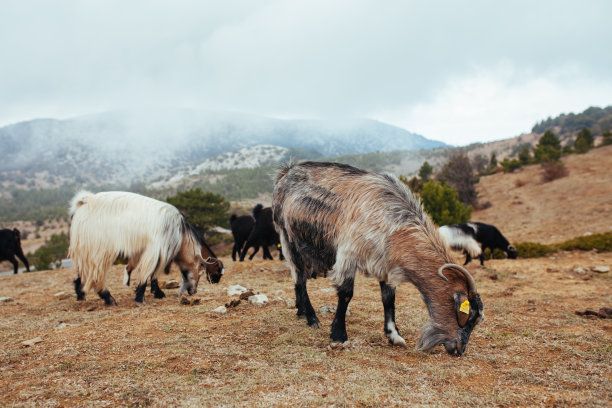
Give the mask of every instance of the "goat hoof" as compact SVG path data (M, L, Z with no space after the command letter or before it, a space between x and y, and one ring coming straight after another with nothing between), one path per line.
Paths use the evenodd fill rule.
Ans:
M406 348L407 348L407 345L404 339L398 336L399 337L388 338L389 342L390 345L395 346Z
M165 293L160 291L161 292L158 292L154 294L154 298L159 299L165 298L166 297Z
M347 341L348 339L348 337L346 333L332 333L330 336L330 337L334 342L343 343Z
M144 304L146 303L142 302L135 301L135 305L138 307L142 307L146 305Z
M317 328L318 329L320 327L319 322L319 320L315 318L315 320L311 321L308 322L308 325L313 328Z

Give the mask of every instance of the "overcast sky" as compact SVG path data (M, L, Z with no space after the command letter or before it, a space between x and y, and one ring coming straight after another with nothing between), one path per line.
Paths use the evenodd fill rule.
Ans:
M0 0L0 126L37 117L64 118L119 108L159 106L238 111L282 118L374 118L454 145L505 138L528 132L536 121L565 112L579 112L588 107L612 105L612 1L533 1L361 1L357 0L183 1L124 0L66 1Z

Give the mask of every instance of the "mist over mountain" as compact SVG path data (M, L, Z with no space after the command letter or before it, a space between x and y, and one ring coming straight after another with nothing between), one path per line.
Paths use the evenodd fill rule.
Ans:
M49 119L37 119L0 128L0 173L4 181L24 176L30 183L32 178L37 178L37 185L58 185L69 182L98 184L144 182L169 175L178 170L194 166L206 159L221 154L256 145L270 145L312 152L326 157L380 151L424 149L446 146L444 143L430 140L400 128L369 119L332 121L328 120L285 120L238 113L201 111L181 109L131 110L114 111L63 120Z

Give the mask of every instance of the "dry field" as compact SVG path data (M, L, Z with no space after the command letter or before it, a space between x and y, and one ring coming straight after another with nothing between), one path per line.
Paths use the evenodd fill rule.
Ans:
M108 285L120 305L109 308L92 292L84 302L77 302L71 292L74 271L68 269L26 274L0 276L0 296L10 296L14 300L0 304L0 398L3 406L288 406L297 407L340 406L565 406L610 406L612 402L612 320L579 318L574 311L612 306L612 273L574 273L575 267L612 266L612 253L569 252L542 259L488 261L486 269L470 264L485 305L486 321L476 328L463 357L449 357L440 345L432 354L414 351L419 332L428 315L416 289L409 284L399 287L397 299L397 323L409 346L406 350L389 346L383 332L383 313L377 281L359 276L347 321L349 343L343 348L330 347L329 329L333 316L320 314L322 329L309 328L284 301L294 299L288 268L278 260L235 263L225 258L227 273L218 285L200 282L199 305L180 305L176 289L166 290L167 298L158 301L147 294L145 307L134 306L132 289L122 286L122 268L115 266ZM270 303L259 307L243 302L222 315L212 311L231 300L224 288L235 283L269 295ZM335 294L328 279L309 280L310 293L315 309L335 305ZM27 348L21 342L38 337L43 341ZM62 290L72 295L61 301L53 295ZM179 279L177 270L170 276Z

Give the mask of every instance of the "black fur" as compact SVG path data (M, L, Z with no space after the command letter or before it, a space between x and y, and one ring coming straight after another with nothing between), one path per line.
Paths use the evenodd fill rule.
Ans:
M245 244L246 243L255 223L255 219L251 215L246 215L238 217L235 215L230 216L230 222L232 234L234 239L234 245L232 251L232 257L233 261L236 261L236 255L240 256Z
M384 325L384 331L389 340L389 344L393 344L393 343L390 337L391 332L387 327L389 322L392 322L399 336L401 336L395 322L395 289L388 285L384 282L379 282L381 290L381 296L384 309L385 322Z
M29 264L27 259L23 253L21 246L20 233L18 229L2 229L0 232L0 262L5 260L11 262L14 268L14 274L18 274L18 262L16 257L21 260L26 267L26 269L29 273Z
M104 300L106 306L107 305L112 306L116 306L117 304L116 300L113 298L108 289L102 289L104 290L98 292L99 297Z
M273 259L268 248L269 246L273 245L277 247L279 251L279 259L282 260L284 259L280 245L280 238L274 227L272 211L271 207L263 208L262 204L257 204L253 210L253 214L255 221L254 225L244 246L240 255L240 261L243 261L249 248L254 247L255 251L249 256L249 260L251 260L257 252L260 246L263 248L263 259Z
M354 283L354 279L346 279L342 285L337 288L338 302L335 317L332 323L330 337L333 341L340 342L345 342L349 339L346 330L346 313L349 303L353 296Z
M78 277L73 281L74 283L75 292L77 297L77 301L81 301L85 299L85 294L83 290L82 289L82 282L80 276L76 276Z

